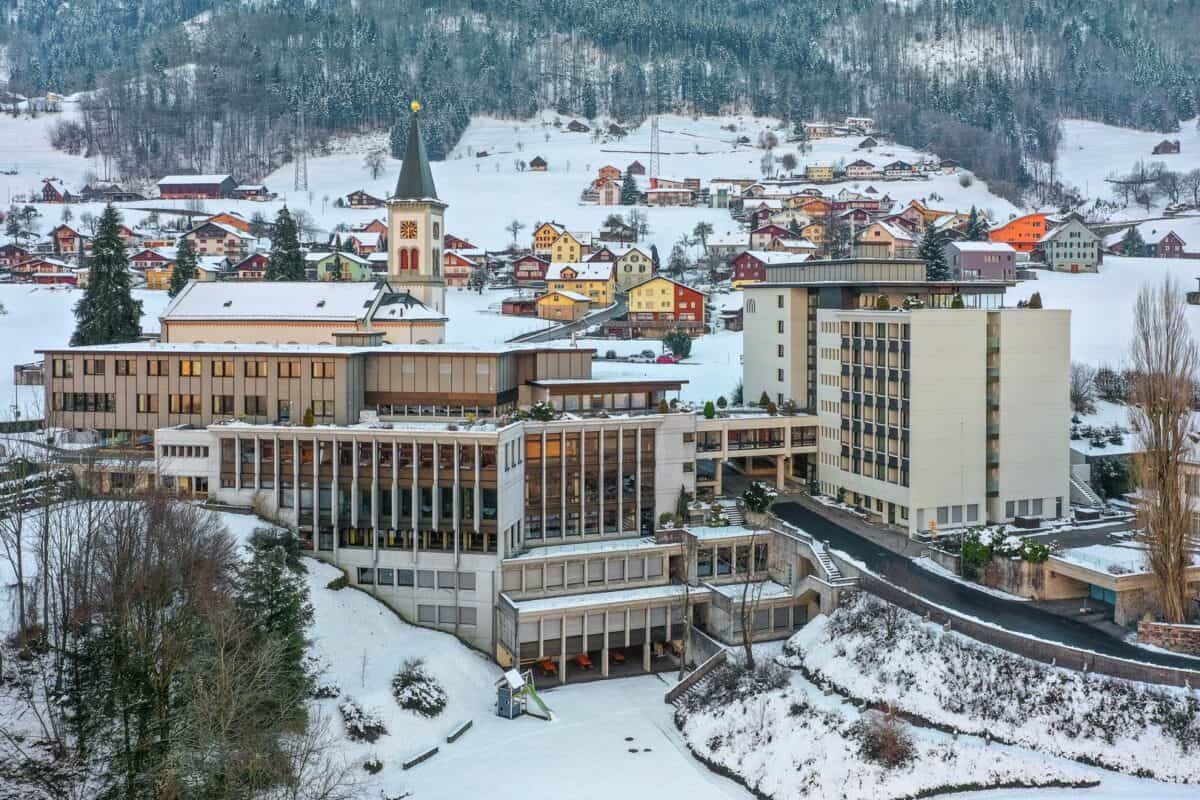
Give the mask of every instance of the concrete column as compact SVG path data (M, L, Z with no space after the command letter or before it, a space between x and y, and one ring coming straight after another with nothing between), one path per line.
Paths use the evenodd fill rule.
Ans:
M278 510L281 495L280 478L280 462L281 458L279 437L276 435L273 439L275 456L273 466L273 485L274 507Z
M624 531L624 526L623 505L624 501L623 492L623 465L624 461L623 446L624 439L622 427L617 427L617 442L618 446L617 450L618 470L617 487L618 491L617 495L618 515L618 535L623 535Z
M586 429L581 429L578 434L579 436L579 472L580 506L579 533L582 537L586 529L586 439Z
M320 462L320 441L314 437L313 442L313 467L312 474L313 482L312 513L313 549L317 549L319 536L320 504L319 494L320 488L320 476L319 472ZM278 447L275 450L276 462L278 462Z
M378 441L372 438L371 445L372 471L370 488L371 496L371 518L370 522L373 536L373 550L377 558L378 546L379 512L379 492L378 488L379 474Z
M652 669L651 664L652 646L651 639L651 609L647 606L644 611L645 616L644 627L643 660L643 670L650 673Z
M567 618L564 613L560 619L559 678L560 684L565 684L567 679L566 628L566 622Z
M431 520L432 528L436 530L439 522L440 497L439 470L439 447L437 443L432 444L432 478L433 486L431 494Z
M261 487L261 440L255 436L254 443L254 488L257 492ZM297 502L297 510L299 505Z
M544 429L541 434L541 484L542 542L546 541L548 532L547 525L547 521L548 503L546 489L547 467L547 434Z
M636 429L635 448L636 446L636 478L635 482L636 502L635 533L640 533L640 527L642 516L642 462L642 430L640 427Z
M417 558L418 546L420 503L418 484L419 444L414 440L411 444L411 493L411 516L412 542L414 565Z
M301 474L300 443L298 438L293 438L293 450L294 454L293 465L293 509L296 515L297 522L299 515L301 492L300 482Z
M566 445L567 437L565 429L560 432L560 496L559 500L560 504L560 538L565 540L566 536L566 532L567 516L566 511L567 507L566 498L566 478L567 474L566 465Z
M392 450L391 501L391 506L392 510L390 522L390 528L393 530L399 530L400 524L398 473L398 461L399 449L397 441L392 441Z
M241 475L241 454L242 442L240 437L235 436L235 490L242 490Z
M459 563L461 548L461 498L459 472L460 460L459 445L455 441L453 452L453 463L454 475L452 485L452 522L454 533L454 547L455 565ZM455 591L457 596L457 578Z
M474 498L472 524L475 531L480 531L482 517L481 504L481 469L480 464L481 450L479 442L475 440L474 447L474 465L473 476ZM498 556L502 559L507 555L501 549ZM500 516L498 508L497 516L498 520ZM520 444L523 446L523 439Z
M786 465L787 457L783 455L777 455L775 458L776 475L775 480L777 490L782 492L785 488L786 474Z
M331 489L331 523L333 531L332 541L335 559L339 548L339 500L340 452L340 446L336 437L332 442L332 461L333 475ZM294 454L294 458L298 458L298 454Z
M715 496L720 497L723 492L723 468L724 460L720 458L715 460Z
M351 478L351 498L350 523L353 528L360 528L359 511L359 443L357 439L351 441L352 450L351 467L352 471Z
M602 677L608 677L610 669L609 658L609 636L608 611L604 610L603 639L603 645L601 653L601 673Z
M603 427L599 427L599 463L598 486L598 530L602 536L607 532L604 527L605 474L604 453L605 455L605 431Z

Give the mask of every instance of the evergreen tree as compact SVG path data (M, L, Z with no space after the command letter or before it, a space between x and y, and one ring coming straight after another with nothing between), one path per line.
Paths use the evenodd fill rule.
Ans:
M988 241L988 228L986 220L978 212L975 206L971 206L965 230L965 240L970 241Z
M660 269L660 259L656 244L652 244L650 248L650 252L652 271L654 273L658 273Z
M141 332L140 321L143 303L132 299L131 283L125 249L120 230L120 217L113 205L107 205L102 215L93 242L93 252L88 264L90 270L88 284L83 296L74 309L77 325L70 342L71 346L80 346L132 342L137 340Z
M925 261L927 269L927 279L933 281L950 280L950 273L943 249L945 242L944 236L934 229L929 228L921 240L918 251L918 257Z
M802 228L799 224L797 219L793 218L789 223L788 230L792 238L799 239L803 238Z
M197 260L192 240L184 238L179 244L175 264L169 281L168 295L173 298L179 294L190 280L194 280L197 276Z
M265 279L275 281L305 281L304 258L299 246L298 230L294 219L286 207L281 208L276 218L272 239L272 245Z
M1140 256L1144 254L1146 247L1145 243L1138 230L1135 226L1131 226L1126 231L1121 240L1122 254L1128 256Z
M622 181L619 198L622 205L636 205L640 196L634 177L631 173L626 172Z
M346 279L343 269L343 266L339 251L335 249L333 259L327 270L326 279L330 281L342 281Z
M597 114L597 102L594 84L589 82L584 90L583 113L588 120L594 120Z

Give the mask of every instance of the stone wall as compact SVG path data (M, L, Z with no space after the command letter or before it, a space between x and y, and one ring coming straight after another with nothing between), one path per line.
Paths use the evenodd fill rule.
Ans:
M1143 644L1147 644L1182 653L1200 656L1200 625L1174 624L1169 623L1141 621L1138 625L1138 641Z

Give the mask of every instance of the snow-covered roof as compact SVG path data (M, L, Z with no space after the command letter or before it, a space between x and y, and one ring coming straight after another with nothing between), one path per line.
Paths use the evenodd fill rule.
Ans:
M1015 253L1015 250L1009 244L1001 242L979 241L956 241L948 243L961 252L1004 253Z
M612 262L560 262L551 263L546 272L546 280L608 280L612 277L613 267ZM572 278L563 278L562 273L565 269L570 269L577 274Z
M881 226L886 232L890 234L893 238L904 241L914 241L914 236L908 230L897 224L882 220L877 220L874 224Z
M348 346L312 344L187 343L132 342L128 343L37 349L37 353L58 352L68 349L82 353L158 353L203 354L285 354L326 356L343 354L348 355L368 353L400 355L446 354L481 355L503 355L510 352L595 352L595 348L546 343L505 343L496 345L444 344L385 344L377 346ZM329 286L343 286L356 284L311 284ZM242 289L248 282L243 282L236 285Z
M613 540L564 544L532 548L525 552L509 557L505 561L526 561L588 556L621 551L651 550L679 546L678 544L667 544L657 543L653 537L639 537Z
M746 250L745 253L767 265L793 264L807 259L807 254L799 254L782 251L750 250Z
M593 592L555 597L521 600L508 599L512 606L521 614L533 614L566 610L575 608L598 607L659 600L672 600L682 596L685 588L677 583L663 585L602 592Z
M225 223L221 222L217 222L210 219L199 223L191 228L184 234L185 236L195 231L207 226L214 226L231 235L244 240L251 240L255 238L253 235Z
M748 244L749 240L749 234L743 231L737 232L728 232L712 235L707 238L707 245L712 246L725 247L744 246Z
M227 174L205 174L201 175L167 175L158 181L158 185L180 185L203 184L217 184L222 183L227 180L232 180L232 176Z
M591 298L585 295L570 291L562 290L555 290L548 293L542 297L549 297L555 295L559 295L576 302L591 302Z
M767 581L713 585L712 589L735 602L741 602L744 597L751 603L761 600L774 598L787 597L791 595L791 590L787 587L774 581Z
M693 291L706 297L710 294L690 286L680 281L675 280L664 275L658 275L653 275L638 283L630 287L631 290L656 280L660 280L665 281L679 287Z
M374 282L257 282L217 283L191 282L165 309L162 316L163 321L210 319L291 319L300 317L315 320L358 320L363 318L383 289Z
M784 247L811 249L813 250L818 249L816 245L806 238L777 238L776 240Z
M1182 241L1182 237L1168 225L1164 224L1162 221L1148 221L1137 226L1137 229L1144 243L1150 245L1156 245L1169 235L1173 233Z

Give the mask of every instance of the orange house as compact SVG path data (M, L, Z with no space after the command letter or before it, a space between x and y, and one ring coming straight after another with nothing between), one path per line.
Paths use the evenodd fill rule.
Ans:
M1047 230L1046 223L1046 215L1042 213L1032 213L1014 219L1005 224L992 229L989 233L990 242L1006 243L1019 252L1031 252L1043 238Z
M224 224L246 233L250 232L250 222L239 214L232 212L222 212L208 218L208 222Z

